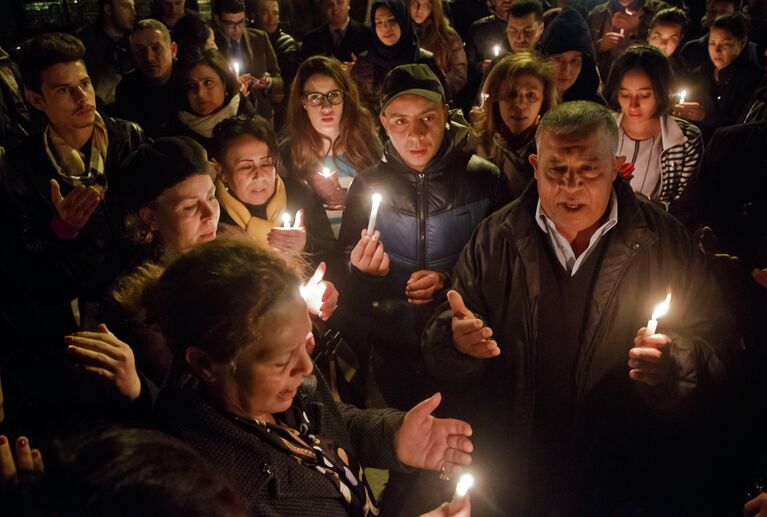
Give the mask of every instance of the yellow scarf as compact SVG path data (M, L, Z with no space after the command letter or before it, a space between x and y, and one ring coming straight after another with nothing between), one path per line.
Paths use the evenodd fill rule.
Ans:
M44 133L44 141L46 153L58 176L72 186L100 184L105 187L106 183L104 175L105 163L107 158L108 138L105 124L101 116L96 111L91 139L90 161L87 167L84 161L85 156L81 151L72 147L63 140L49 124Z
M269 246L267 239L268 234L273 228L281 226L281 215L285 212L287 199L284 185L279 175L276 175L274 193L267 205L266 210L267 220L252 216L247 207L230 193L227 187L219 177L216 181L216 195L222 207L237 225L241 229L260 246L268 250Z

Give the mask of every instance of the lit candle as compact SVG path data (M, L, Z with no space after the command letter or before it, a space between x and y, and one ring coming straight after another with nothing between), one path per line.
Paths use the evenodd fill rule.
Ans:
M459 497L464 497L473 486L475 481L473 475L469 473L465 473L460 476L456 486L455 495Z
M497 57L500 55L501 49L501 45L496 44L495 46L494 44L493 50L494 56Z
M328 178L332 175L332 173L329 168L325 167L323 167L320 172L320 173L323 177Z
M382 200L382 197L380 193L374 193L372 196L372 204L367 233L369 236L373 233L375 226L379 207Z
M322 300L327 286L322 282L326 269L325 263L323 261L318 267L311 278L305 283L301 285L299 289L302 297L307 302L307 307L311 312L319 314L322 306Z
M283 213L281 217L281 219L283 223L283 228L286 229L291 229L291 216L287 213Z
M666 297L664 301L660 303L655 307L650 320L647 323L645 335L648 336L652 335L656 333L658 323L658 319L663 316L668 312L671 298L671 293L669 292Z
M489 97L489 94L485 93L481 93L480 98L480 108L484 108L484 104Z
M624 34L624 30L622 27L620 30L620 35L623 36Z
M685 102L687 95L687 94L686 90L682 90L679 94L679 98L680 104Z

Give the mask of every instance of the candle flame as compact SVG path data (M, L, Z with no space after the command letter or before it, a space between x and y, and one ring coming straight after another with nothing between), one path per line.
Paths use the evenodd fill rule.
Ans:
M329 168L325 167L323 167L320 173L323 176L327 178L328 177L332 174L332 173Z
M291 222L291 218L290 214L286 213L283 213L281 217L281 219L284 225L288 226Z
M656 320L666 315L669 309L671 296L671 293L669 292L666 297L664 301L658 304L654 309L651 319Z
M373 204L379 205L381 203L382 199L382 195L379 193L374 193L372 196L372 200Z
M494 56L497 57L500 55L501 47L502 46L495 44L493 49L494 53Z
M465 496L468 491L473 487L475 480L473 475L469 473L463 473L459 478L456 488L456 494L460 497Z

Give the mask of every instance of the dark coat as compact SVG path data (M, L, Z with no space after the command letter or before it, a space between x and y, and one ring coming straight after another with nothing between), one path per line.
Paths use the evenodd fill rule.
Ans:
M156 408L156 415L161 429L182 439L231 479L245 497L249 516L348 516L340 491L322 474L298 463L283 451L261 440L245 426L209 403L191 386L181 388L169 384L161 391ZM333 401L326 383L317 372L317 391L310 393L302 387L297 397L301 398L313 427L312 433L354 453L363 466L402 470L394 451L394 437L401 424L403 414L392 409L362 410Z
M624 44L616 47L609 51L598 53L597 62L602 79L606 80L613 62L617 57L623 53L628 46L638 43L645 43L651 22L654 16L658 11L666 6L665 2L658 0L641 0L638 7L636 1L632 4L639 12L639 26L633 31L625 33ZM607 32L618 32L612 25L613 14L626 11L617 0L610 0L594 7L588 15L588 19L595 48L598 48L598 43Z
M721 345L727 332L715 282L709 281L707 265L683 227L664 211L635 197L620 177L616 182L619 222L605 237L604 252L597 270L573 375L574 410L572 423L562 414L562 424L571 428L572 444L563 446L573 459L561 458L561 472L573 471L559 492L542 495L565 515L615 515L615 502L638 496L630 487L652 471L657 491L638 494L639 499L657 497L664 511L645 515L675 515L670 499L678 487L679 471L672 468L680 441L677 431L663 416L673 414L681 419L688 418L694 402L725 376L727 356ZM536 389L547 380L535 378L537 341L539 333L538 304L541 294L541 261L546 259L548 243L533 217L539 196L534 182L521 198L492 215L478 227L453 270L453 287L462 295L467 308L489 325L502 355L486 361L458 353L451 340L451 312L445 302L424 331L423 350L429 372L443 382L458 386L466 393L464 403L474 415L461 415L473 423L476 471L493 473L482 481L488 497L497 504L500 515L544 515L543 508L525 509L524 499L538 487L529 485L527 470L537 462L528 455L533 441ZM638 329L644 326L655 304L672 288L672 311L658 329L672 338L671 353L676 367L671 381L655 388L630 381L627 366L628 353ZM675 481L662 490L661 478L668 475Z
M24 98L23 89L23 83L17 65L11 61L8 54L4 49L0 48L0 69L4 69L8 76L0 73L0 147L13 147L21 143L31 132L31 122L29 109Z
M164 85L154 85L148 81L138 68L127 73L116 87L114 112L117 117L133 121L140 125L148 137L157 138L166 135L168 126L174 114L177 105L176 96L176 89L175 68L174 73Z
M116 87L125 75L136 67L131 53L129 39L127 35L121 41L114 41L103 29L100 23L96 22L81 29L77 34L78 38L82 41L86 49L85 62L88 73L91 78L98 101L101 105L111 108L115 101Z
M761 67L748 59L747 53L743 51L731 64L719 72L719 81L714 80L714 67L710 60L693 72L692 76L698 79L691 89L695 97L690 97L691 100L699 100L705 109L706 115L700 125L705 143L717 128L731 125L741 122L747 113L750 101L761 81L764 71Z
M44 150L42 133L28 138L23 145L7 154L1 171L3 187L8 197L8 209L12 218L8 225L12 232L12 242L18 244L18 255L28 259L26 275L40 284L40 291L36 300L43 312L59 310L69 311L70 302L74 297L96 302L102 299L106 288L120 271L119 250L114 247L118 236L106 205L102 202L75 239L60 239L51 229L51 221L56 213L50 197L50 180L58 177ZM137 125L127 121L104 117L108 135L108 146L105 172L107 183L118 171L123 160L143 142L143 133ZM63 181L59 181L64 196L73 189Z
M354 19L350 18L349 24L339 46L335 46L329 25L326 23L306 34L302 43L302 55L305 59L314 55L322 55L333 56L343 62L352 61L351 53L358 57L361 53L368 50L371 44L372 32L370 28Z
M352 250L359 240L361 229L368 227L372 192L383 192L384 198L379 210L376 226L391 262L389 274L384 277L374 277L359 272L351 265L344 292L347 302L359 308L360 318L368 318L371 328L383 326L388 329L385 333L371 332L369 338L380 366L378 380L389 404L404 408L428 395L428 388L422 385L423 371L418 341L422 329L429 317L433 306L416 306L408 303L405 296L406 282L414 272L425 269L449 274L462 248L479 222L508 200L505 185L496 167L489 162L464 150L467 137L466 127L452 121L439 152L420 174L407 166L390 143L385 145L385 160L365 170L355 179L349 191L339 238L339 247L345 252L347 262Z
M692 71L710 61L708 50L708 44L709 34L707 33L699 38L692 40L686 42L677 53L680 55L682 63L687 70ZM757 50L757 46L753 41L749 41L746 48L741 52L745 53L749 60L755 64L760 64L759 54Z
M286 33L279 27L276 32L269 34L269 40L275 52L278 63L284 84L284 88L287 93L299 66L302 61L300 55L300 46L294 37Z
M264 89L251 89L251 94L257 99L254 103L259 114L268 120L273 122L274 107L283 101L284 93L284 83L275 52L266 33L262 30L247 28L244 32L240 41L243 55L241 74L249 73L258 79L268 72L272 78L272 83L268 91ZM215 35L216 43L222 54L229 60L234 59L228 40L217 31Z

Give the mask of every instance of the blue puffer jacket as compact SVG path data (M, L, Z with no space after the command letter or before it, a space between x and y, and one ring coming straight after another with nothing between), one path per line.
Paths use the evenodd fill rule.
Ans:
M426 269L450 274L460 252L480 222L510 199L506 185L496 166L464 149L468 136L468 129L462 118L454 117L447 128L440 151L420 174L405 164L389 141L385 147L384 159L360 174L351 185L338 241L349 263L349 256L360 238L360 230L367 227L373 192L380 192L384 197L378 213L376 226L390 260L390 271L386 277L374 277L360 272L349 265L347 281L341 288L342 303L346 306L353 304L356 318L368 328L386 329L386 332L371 332L366 339L374 348L374 357L397 362L397 377L408 376L402 369L403 364L414 366L420 362L419 336L432 311L434 304L416 306L408 303L405 294L406 284L413 272ZM444 300L444 293L436 293L435 302ZM386 399L392 405L396 400ZM407 379L397 378L397 383Z

